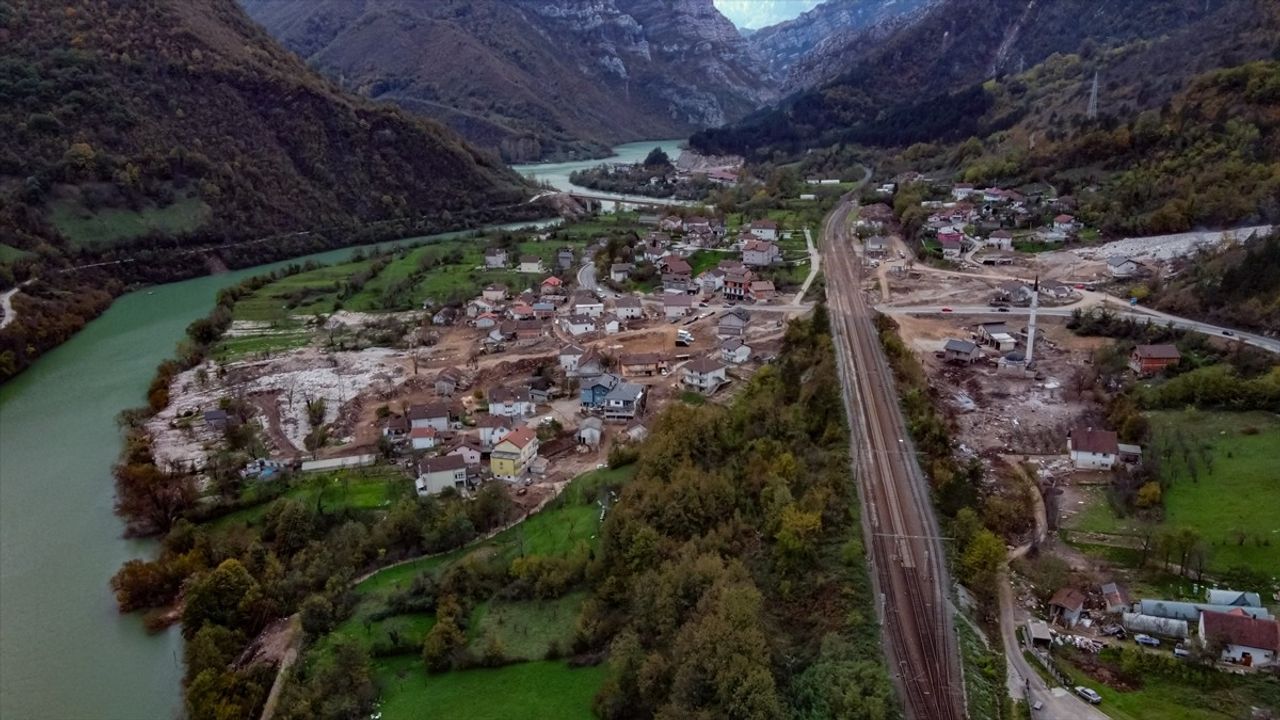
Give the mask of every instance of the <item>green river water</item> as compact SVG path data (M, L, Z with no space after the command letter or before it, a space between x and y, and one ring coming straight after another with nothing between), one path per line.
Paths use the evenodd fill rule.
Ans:
M120 433L114 420L119 410L140 405L157 364L172 354L188 323L210 311L218 290L251 275L305 259L328 263L349 257L351 248L138 291L118 299L101 317L0 389L0 718L7 720L162 720L180 715L181 640L176 628L153 636L144 631L139 617L119 615L107 582L123 561L152 553L151 543L121 539L121 524L112 512L113 486L109 468L119 453ZM593 162L518 167L563 188L569 172ZM675 156L674 141L651 141L620 146L613 162L635 162L657 144Z

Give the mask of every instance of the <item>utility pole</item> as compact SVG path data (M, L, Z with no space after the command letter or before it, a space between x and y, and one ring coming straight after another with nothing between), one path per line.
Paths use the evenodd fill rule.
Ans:
M1086 113L1088 120L1093 120L1097 118L1098 104L1098 95L1099 73L1095 69Z

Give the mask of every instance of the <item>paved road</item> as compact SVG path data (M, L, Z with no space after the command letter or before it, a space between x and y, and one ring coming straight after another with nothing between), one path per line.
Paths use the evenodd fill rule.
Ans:
M617 294L605 287L599 286L596 279L596 268L593 262L587 261L580 268L577 274L577 283L579 288L592 292L598 292L604 297L616 297Z
M906 431L893 381L872 323L873 314L862 294L862 262L853 255L848 219L855 206L849 195L833 210L824 223L822 242L827 265L827 289L842 386L842 396L851 425L851 458L859 496L874 585L890 671L910 720L958 720L966 716L963 683L952 620L954 611L947 597L950 584L928 487Z
M1209 335L1238 341L1261 349L1280 354L1280 340L1218 326L1139 307L1130 308L1113 301L1108 303L1117 316L1142 321L1149 321L1158 325L1170 324L1175 328L1203 333ZM926 315L931 314L1011 316L1025 316L1030 314L1030 309L1025 307L1008 307L1006 312L1000 312L987 305L916 305L902 306L880 305L875 309L888 315ZM1038 315L1070 317L1074 310L1095 307L1102 302L1085 300L1068 306L1038 308Z
M821 254L813 243L810 230L806 228L804 232L807 248L810 258L810 272L800 289L794 297L791 304L798 306L802 304L805 295L816 278L821 266Z
M4 328L13 322L16 318L16 313L12 303L12 298L19 292L21 288L29 285L36 281L32 278L11 289L0 294L0 329Z

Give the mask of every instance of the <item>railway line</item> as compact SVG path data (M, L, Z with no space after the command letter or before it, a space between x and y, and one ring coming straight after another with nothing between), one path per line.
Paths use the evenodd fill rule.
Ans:
M874 311L867 305L862 292L862 265L849 244L849 215L856 205L845 198L827 218L822 232L830 312L846 408L851 424L851 455L863 511L864 530L870 550L873 584L878 594L888 662L908 717L917 720L960 720L967 717L962 679L947 589L949 584L939 532L930 501L928 485L920 469L903 420L892 375L883 354L873 322Z

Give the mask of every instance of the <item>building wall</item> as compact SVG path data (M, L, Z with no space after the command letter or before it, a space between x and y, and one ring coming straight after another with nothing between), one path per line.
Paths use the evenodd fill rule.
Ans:
M1114 465L1115 459L1114 455L1078 451L1072 450L1071 457L1077 468L1084 469L1109 469Z

